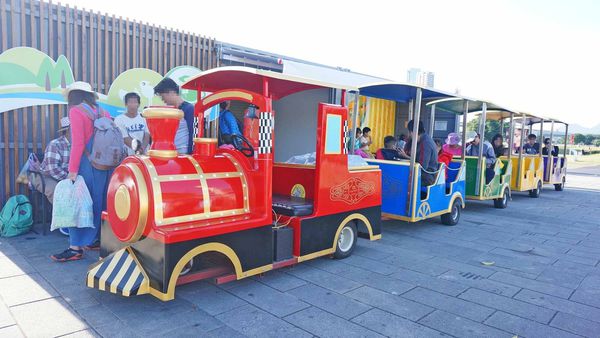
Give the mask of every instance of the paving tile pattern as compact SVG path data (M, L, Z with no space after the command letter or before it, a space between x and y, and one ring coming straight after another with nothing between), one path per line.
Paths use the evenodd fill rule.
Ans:
M32 233L14 239L0 239L0 337L142 337L151 336L240 337L494 337L600 337L600 177L570 175L568 190L556 192L548 186L538 200L515 192L507 210L494 209L491 202L469 202L458 226L450 227L441 225L438 219L413 224L391 221L383 222L383 239L374 243L360 239L353 255L345 260L323 258L223 285L199 282L178 287L175 301L165 303L148 296L126 298L86 288L83 282L87 266L97 260L97 253L87 253L84 260L65 264L52 263L47 255L63 250L68 241L58 233L44 236Z

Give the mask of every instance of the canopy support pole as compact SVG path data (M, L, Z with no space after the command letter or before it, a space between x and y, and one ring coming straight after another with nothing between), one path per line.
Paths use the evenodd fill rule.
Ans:
M435 112L435 105L433 105L431 106L430 117L430 124L429 133L431 137L433 137L434 131Z
M466 152L466 142L467 116L469 109L469 103L466 99L463 102L463 108L464 108L462 120L462 149L461 160L465 162Z
M513 118L514 114L510 112L509 127L509 133L508 152L508 157L509 163L512 156L514 145L514 122Z
M521 170L523 159L523 155L524 135L525 131L526 115L522 113L521 126L521 133L519 151L518 169L517 172L518 173L516 182L518 182L518 189L520 190L522 185L522 181L523 181L521 176L522 174Z
M416 99L415 112L413 120L413 124L411 140L411 146L409 180L409 189L410 195L407 201L407 216L412 217L410 208L411 204L411 199L420 197L420 192L416 190L416 186L414 185L415 177L418 177L418 173L415 169L416 165L417 151L417 144L419 140L419 132L418 134L419 126L422 95L422 91L421 88L417 88L416 95Z
M568 134L568 124L565 123L565 129L564 146L564 156L565 160L564 164L566 167L567 152Z
M356 148L355 150L356 140L356 129L359 128L358 125L358 116L359 96L359 92L355 90L354 94L354 98L353 121L353 127L351 131L350 129L351 137L350 154L354 155Z
M482 196L481 190L484 184L481 182L485 179L482 176L483 169L487 167L485 158L483 152L484 145L485 139L485 129L487 114L487 105L484 101L482 104L482 113L479 125L479 131L480 139L478 147L479 152L478 154L477 177L475 190L478 192L478 196Z

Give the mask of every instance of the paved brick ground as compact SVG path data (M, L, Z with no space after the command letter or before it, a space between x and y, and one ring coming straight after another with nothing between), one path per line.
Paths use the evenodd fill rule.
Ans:
M488 336L493 337L600 337L600 177L588 175L569 175L570 188L561 193L547 187L539 200L515 193L508 210L496 210L488 203L469 203L459 226L447 227L435 221L415 224L385 221L383 240L376 242L360 241L353 256L344 260L320 259L258 277L217 286L202 282L178 287L176 301L163 303L150 297L124 298L86 288L83 283L86 267L98 257L90 254L84 261L62 264L51 263L47 255L65 248L66 239L56 233L45 237L32 234L0 242L0 336L68 336L72 337L113 336L298 337L378 337L382 336L415 337L453 336L462 337ZM494 262L489 267L481 262Z

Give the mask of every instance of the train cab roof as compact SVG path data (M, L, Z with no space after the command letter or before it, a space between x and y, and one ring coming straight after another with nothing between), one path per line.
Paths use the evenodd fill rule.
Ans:
M241 89L257 93L263 93L265 80L268 82L268 91L275 101L289 95L307 90L323 88L338 89L343 89L349 91L357 91L358 88L342 84L330 83L317 80L293 76L281 73L270 71L246 67L231 66L229 67L220 67L205 71L190 79L182 85L183 89L199 90L207 92L215 92L227 89Z
M361 95L371 97L395 101L398 102L407 103L412 99L416 98L416 93L419 88L422 90L422 100L445 98L452 97L456 97L456 95L439 90L414 84L395 82L382 82L361 86L359 87Z

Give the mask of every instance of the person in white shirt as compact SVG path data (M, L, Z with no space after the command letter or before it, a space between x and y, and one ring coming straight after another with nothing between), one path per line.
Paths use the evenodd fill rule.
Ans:
M145 119L140 115L138 111L140 104L140 96L134 92L126 94L124 99L127 110L124 114L117 116L114 121L117 126L120 130L123 136L128 155L143 154L149 144L150 136Z

